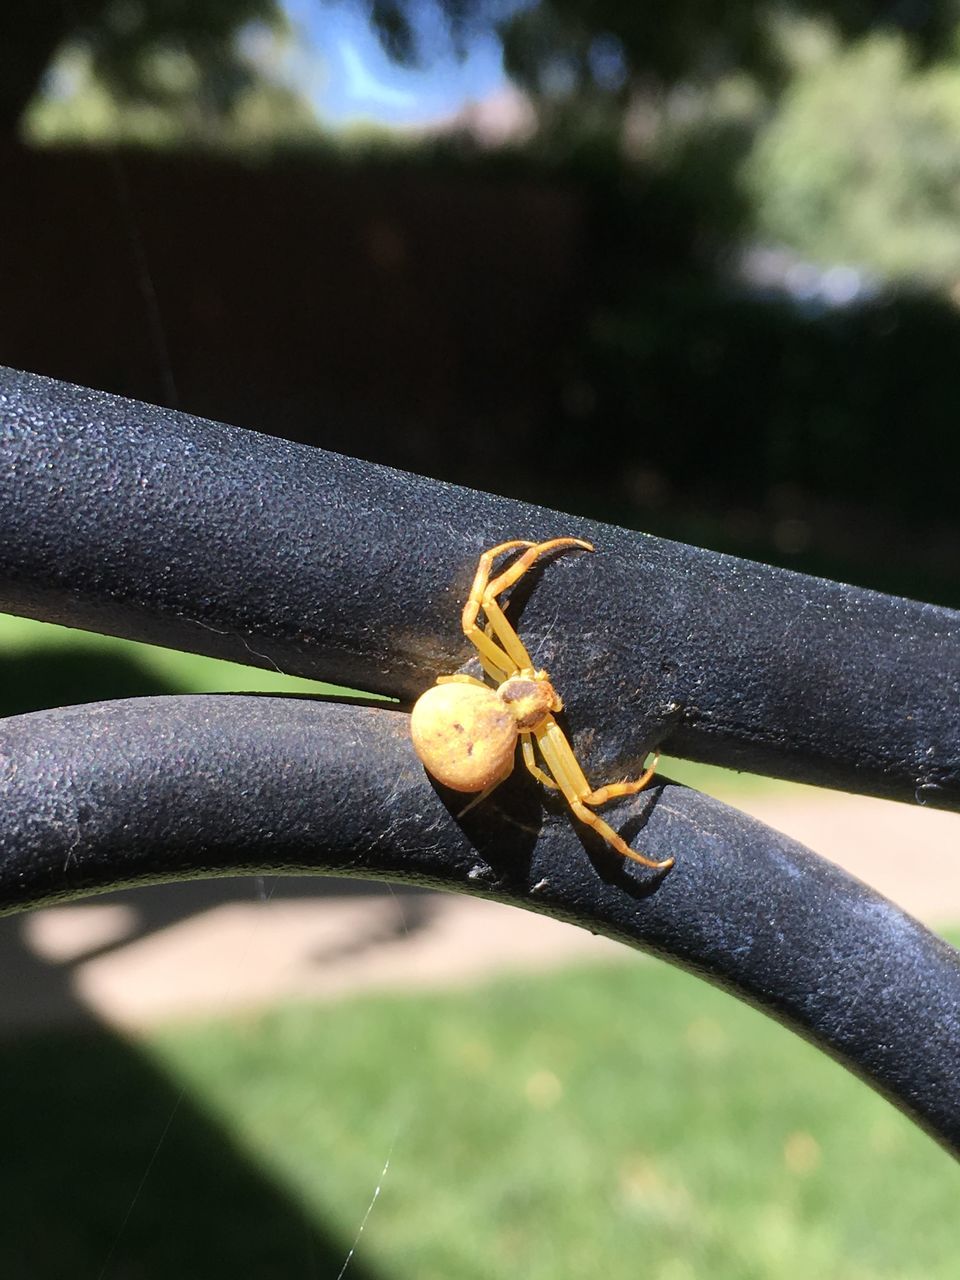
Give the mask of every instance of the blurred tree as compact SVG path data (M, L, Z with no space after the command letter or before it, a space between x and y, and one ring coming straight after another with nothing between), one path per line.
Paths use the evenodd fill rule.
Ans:
M669 6L651 3L624 4L621 0L548 0L532 5L510 3L506 0L439 0L456 46L465 51L472 31L495 30L503 37L508 69L539 97L580 96L597 91L623 99L630 89L649 86L652 79L668 85L681 79L708 80L740 67L770 81L782 78L784 71L778 27L784 18L829 21L844 39L855 39L877 29L901 32L924 60L935 58L951 45L960 17L960 0L787 0L729 0L720 6L713 0L674 0ZM423 52L418 33L423 0L363 0L388 52L402 61L416 62Z
M597 99L622 110L636 94L679 83L708 83L742 69L768 83L782 82L786 74L777 28L784 17L828 20L845 40L879 29L902 33L919 59L934 59L950 46L960 19L960 0L729 0L721 6L710 0L676 0L669 6L647 3L624 4L619 0L548 0L532 6L509 0L436 0L456 49L465 56L476 33L496 33L503 40L507 70L547 109L561 100ZM166 71L177 56L188 59L196 70L189 91L206 99L213 111L228 112L251 85L254 72L238 45L237 34L251 23L284 24L280 0L6 0L0 15L0 131L12 131L59 48L72 42L88 53L94 73L120 101L157 104L183 96L185 79ZM392 58L410 64L424 59L426 46L435 46L435 25L421 0L357 0ZM319 10L331 0L316 0Z
M960 273L960 64L960 0L726 0L676 0L669 6L613 0L547 0L530 6L439 0L455 42L466 47L472 30L484 25L502 37L506 70L530 95L538 111L540 152L590 165L593 191L604 184L626 197L620 222L637 224L637 207L660 204L657 244L677 246L662 263L671 272L697 246L701 263L731 241L760 234L815 260L857 262L894 277L912 276L942 288ZM421 0L366 0L373 22L392 56L411 62L421 57L418 29ZM614 253L646 277L656 266L644 252ZM637 280L628 273L620 279L629 293Z
M74 44L88 57L94 74L119 101L156 105L189 95L221 113L228 112L251 87L257 74L237 41L238 32L253 22L276 25L283 19L275 0L6 0L0 15L0 135L13 133L59 49Z
M230 96L206 92L210 68L197 54L180 47L158 45L144 50L139 59L139 75L145 91L128 93L98 73L96 61L88 45L75 40L59 51L47 78L45 92L36 96L22 117L20 134L31 143L74 143L85 145L121 143L152 147L195 145L235 150L262 144L317 138L320 123L305 91L292 83L283 60L289 37L280 29L252 23L237 38L237 71Z
M954 59L927 70L918 67L904 38L880 33L848 49L826 40L798 71L758 142L746 172L754 202L757 230L817 261L861 263L886 275L940 286L960 280L960 62Z

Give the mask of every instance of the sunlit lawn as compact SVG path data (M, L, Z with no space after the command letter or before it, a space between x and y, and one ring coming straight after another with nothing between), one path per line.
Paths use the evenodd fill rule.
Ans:
M356 1000L330 1009L288 1007L249 1024L221 1023L157 1036L150 1051L207 1103L247 1150L345 1240L351 1239L393 1143L390 1167L364 1240L364 1252L382 1274L404 1277L667 1277L956 1276L960 1171L934 1144L848 1074L787 1032L688 976L650 962L511 982L460 995Z
M354 1279L637 1277L921 1279L956 1276L960 1171L942 1151L870 1090L788 1032L686 974L626 955L625 962L545 977L512 979L460 993L355 998L327 1006L302 1005L164 1030L129 1046L103 1033L39 1038L2 1048L6 1227L0 1238L0 1274L43 1279L66 1274L111 1277L335 1277L380 1184L352 1269Z

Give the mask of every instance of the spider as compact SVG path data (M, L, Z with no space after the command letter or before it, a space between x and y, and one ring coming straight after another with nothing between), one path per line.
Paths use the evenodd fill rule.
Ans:
M588 824L621 855L650 868L669 869L675 859L654 861L635 851L606 823L587 807L641 791L655 774L659 753L640 778L592 789L569 742L554 716L564 707L545 670L534 670L532 659L496 599L517 582L543 554L561 548L576 547L593 552L593 545L580 539L564 537L537 543L515 540L502 543L481 555L471 591L462 612L462 630L477 650L484 671L497 687L465 674L444 675L417 700L410 719L414 749L429 773L445 786L462 793L480 792L466 809L486 799L513 771L518 736L526 769L542 784L562 793L576 817ZM523 554L491 580L495 560L504 552L525 547ZM536 763L534 740L549 772ZM481 609L487 622L483 629L477 622Z

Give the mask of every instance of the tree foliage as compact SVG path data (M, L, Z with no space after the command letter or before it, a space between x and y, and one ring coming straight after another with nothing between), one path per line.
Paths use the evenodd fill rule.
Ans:
M540 151L593 164L593 173L643 169L674 204L696 213L697 235L711 245L738 232L771 237L814 259L863 262L887 274L940 280L960 277L960 82L956 41L960 26L960 0L678 0L668 5L617 0L545 0L537 5L498 0L349 0L365 13L387 52L400 63L427 62L442 40L424 15L442 13L448 43L465 54L477 33L501 37L505 67L538 109ZM254 28L282 33L286 19L278 0L8 0L0 16L0 129L22 119L33 97L28 135L34 139L122 139L152 144L199 140L232 146L268 138L314 136L315 122L306 96L281 75L271 78L269 60L251 58L242 38ZM71 97L48 92L39 108L35 91L56 56L82 90ZM316 0L315 18L334 20L334 0Z
M776 113L760 137L747 169L758 231L816 260L860 262L891 276L910 277L929 283L960 280L960 65L952 60L928 69L918 68L905 39L892 34L878 34L846 50L836 46L798 73L782 97Z
M0 15L0 129L13 130L59 51L68 44L82 48L91 61L94 75L119 102L156 105L181 92L181 84L158 73L159 60L178 56L196 70L189 92L203 96L213 110L228 112L253 83L252 69L237 45L236 34L249 22L277 23L282 19L276 0L6 0Z
M786 74L776 30L783 15L829 21L843 39L855 39L877 29L902 34L917 57L928 60L942 55L960 21L960 0L793 0L785 5L782 0L674 0L669 4L615 0L545 0L538 4L518 4L513 0L435 0L456 49L465 54L474 33L496 33L503 40L507 70L536 97L600 95L622 104L636 87L708 80L740 69L774 84ZM248 23L283 21L277 0L34 0L5 0L0 19L0 127L11 127L59 47L72 40L88 50L95 74L118 99L137 103L162 101L171 89L156 73L157 53L179 52L202 69L202 92L216 109L227 112L251 86L251 70L237 51L236 34ZM391 57L407 64L425 60L434 32L427 31L422 0L357 0ZM319 14L333 0L316 0Z
M466 32L479 29L498 31L504 41L508 68L534 92L550 94L561 77L572 91L620 91L624 85L654 79L666 85L681 79L710 78L738 67L774 81L785 72L777 28L783 18L828 21L846 41L879 29L903 34L923 60L938 57L951 42L960 17L959 0L916 0L908 5L894 0L727 0L673 0L669 5L643 0L628 5L619 0L545 0L538 4L509 4L502 0L438 0L455 39L463 45ZM390 54L404 61L416 61L421 52L417 21L420 0L364 0ZM603 56L604 48L617 47L624 72L611 83ZM567 73L558 78L558 66Z

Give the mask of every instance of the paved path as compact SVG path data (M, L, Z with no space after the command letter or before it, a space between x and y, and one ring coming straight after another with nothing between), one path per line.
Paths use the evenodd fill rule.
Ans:
M574 928L518 910L460 896L391 890L383 886L314 879L272 880L266 887L249 880L170 886L124 893L76 906L51 908L0 923L0 1029L93 1017L119 1026L134 1027L156 1020L259 1006L280 998L334 998L356 991L451 985L478 980L494 972L546 969L580 960L614 961L630 954L623 947ZM758 797L739 806L840 864L931 925L960 924L960 816L805 788L791 788L786 798Z

